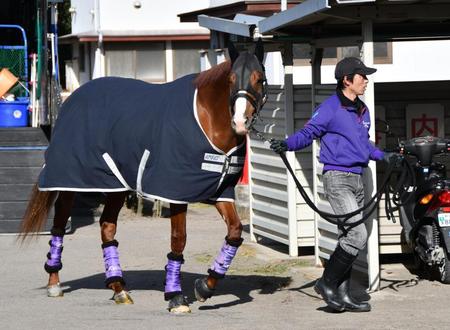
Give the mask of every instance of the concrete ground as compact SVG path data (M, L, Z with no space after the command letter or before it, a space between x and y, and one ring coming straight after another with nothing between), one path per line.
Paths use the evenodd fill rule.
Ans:
M322 269L313 266L313 257L309 255L298 258L289 258L277 244L260 245L251 242L246 231L245 241L231 267L228 276L218 285L216 296L202 304L194 300L193 280L206 275L207 269L219 250L227 229L213 207L195 204L190 207L188 215L188 241L185 251L182 283L193 313L185 315L171 315L163 298L164 267L170 244L170 220L165 218L139 217L126 209L122 210L117 236L122 268L135 305L118 306L111 300L112 292L104 287L104 276L98 224L93 218L74 217L74 233L65 237L63 257L64 268L61 273L65 294L63 298L47 298L45 290L47 276L43 269L49 236L42 235L21 246L14 236L0 236L0 250L2 254L0 301L0 323L3 329L180 329L354 329L443 329L448 328L450 286L426 280L420 280L400 263L382 265L381 290L369 295L373 310L368 313L331 313L313 289L314 281L321 275ZM369 298L360 286L355 296Z

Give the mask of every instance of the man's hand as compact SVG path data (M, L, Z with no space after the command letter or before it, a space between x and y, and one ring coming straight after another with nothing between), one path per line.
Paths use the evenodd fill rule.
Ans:
M285 140L280 140L272 139L270 142L270 148L275 152L279 154L283 153L281 152L286 152L288 149L287 142L286 144Z
M404 158L402 154L391 152L385 152L384 155L383 160L389 165L393 164L395 168L396 167L400 167L401 165L401 163Z

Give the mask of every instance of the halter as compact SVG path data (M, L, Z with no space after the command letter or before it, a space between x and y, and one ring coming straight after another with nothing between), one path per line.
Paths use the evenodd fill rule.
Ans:
M233 66L232 70L236 75L237 84L234 85L230 96L230 105L232 113L234 108L235 103L238 98L243 97L250 103L255 110L250 120L245 125L247 129L251 129L259 116L259 112L267 101L267 80L265 76L265 69L262 63L260 63L256 56L245 53L245 60L240 60L242 56L238 58ZM262 93L257 92L250 84L250 75L255 69L263 73L262 86Z

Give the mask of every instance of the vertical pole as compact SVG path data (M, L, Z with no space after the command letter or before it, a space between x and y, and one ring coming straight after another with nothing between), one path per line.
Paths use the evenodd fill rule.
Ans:
M369 235L367 246L367 252L368 271L369 285L368 289L371 291L379 289L380 280L379 257L379 237L377 209L371 216L369 221L366 222ZM374 58L373 53L373 22L370 20L364 20L362 24L363 45L362 50L362 59L366 66L372 67ZM370 119L372 124L369 131L372 142L374 142L375 136L375 108L374 85L373 79L370 79L364 96L364 100L370 111ZM365 186L370 190L365 196L370 197L377 189L377 183L376 166L375 162L370 162L368 168L364 173Z
M54 3L50 5L50 28L51 34L50 32L51 38L51 52L52 58L51 56L52 66L52 76L55 77L56 81L58 81L57 70L57 34L56 36L57 29L57 25L56 27L57 22L56 19L57 19L56 15L57 11L56 7L57 7L56 3Z
M253 204L252 185L253 187L252 180L252 176L253 168L251 160L253 159L253 154L251 146L251 139L249 135L247 135L247 150L248 172L248 186L249 204L250 232L250 238L252 242L257 242L257 239L254 233L253 218Z
M218 64L222 63L226 61L225 53L224 49L220 48L221 49L216 49L214 50L216 54L216 59L217 59L216 63Z
M204 71L209 69L210 67L211 69L211 65L209 61L208 54L208 50L201 49L199 53L200 55L200 71Z
M287 136L294 133L294 101L293 78L293 56L292 43L287 41L284 45L283 60L284 72L285 112L285 127ZM297 204L296 195L296 186L293 179L286 169L287 183L287 189L288 225L289 256L298 256L298 243L297 220L296 208ZM294 152L290 152L285 155L295 173L296 167L296 156Z
M323 54L323 48L318 48L314 45L312 45L311 64L311 109L313 112L316 107L316 85L321 84L321 65ZM318 194L317 190L318 180L317 166L318 162L317 158L318 154L318 144L317 140L314 140L312 146L312 155L313 177L313 193L315 205L318 205ZM315 253L315 265L321 265L319 254L319 237L318 222L320 217L315 211L314 216L314 237L315 245L314 243Z
M103 39L103 35L101 27L100 12L100 0L95 0L94 18L95 30L98 35L98 40L97 47L95 51L94 67L92 75L93 79L106 76L106 64L104 50Z
M32 58L31 65L31 75L30 79L32 86L32 91L31 95L32 103L32 127L38 127L38 108L37 110L36 87L37 81L36 74L37 58L36 54L33 53L31 57Z
M173 58L173 52L172 43L170 40L166 41L165 59L166 65L166 82L170 82L174 80Z
M41 26L40 27L40 45L37 47L42 50L40 56L38 60L39 61L41 70L39 72L40 86L39 101L40 105L39 110L40 112L39 117L40 125L50 125L48 107L48 61L47 50L48 46L47 33L48 32L47 25L47 16L48 18L47 9L47 0L39 0L39 9L38 14L40 17L39 21Z

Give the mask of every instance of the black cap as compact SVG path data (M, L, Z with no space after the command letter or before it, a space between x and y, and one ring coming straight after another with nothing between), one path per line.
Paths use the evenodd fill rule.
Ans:
M378 70L376 69L367 67L360 59L353 57L347 57L338 62L335 69L335 76L336 80L342 79L344 76L348 75L357 74L368 75L372 74Z

